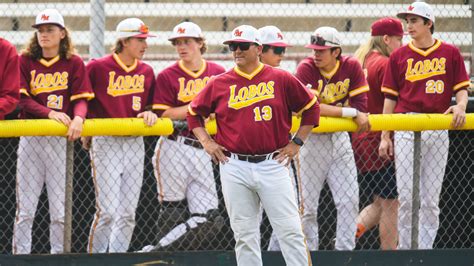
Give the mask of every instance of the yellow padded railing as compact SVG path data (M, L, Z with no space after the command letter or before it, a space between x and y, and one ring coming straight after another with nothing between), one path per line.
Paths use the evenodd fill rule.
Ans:
M173 122L169 119L158 119L158 121L154 126L150 127L145 126L142 119L134 118L125 118L121 119L90 119L86 120L82 136L98 136L102 135L123 136L128 136L141 135L145 136L158 135L168 135L173 133ZM452 115L435 114L394 114L392 115L370 115L369 117L373 131L388 130L418 131L429 130L434 130L453 129L450 125L452 119ZM42 119L44 120L20 120L0 121L0 137L39 136L64 136L68 129L60 123L52 120ZM321 117L319 126L312 131L315 133L345 131L355 131L357 127L351 118L339 118ZM474 130L474 114L466 114L466 124L461 130ZM216 130L216 122L211 122L205 126L211 134L215 134ZM299 126L299 119L294 116L292 132Z

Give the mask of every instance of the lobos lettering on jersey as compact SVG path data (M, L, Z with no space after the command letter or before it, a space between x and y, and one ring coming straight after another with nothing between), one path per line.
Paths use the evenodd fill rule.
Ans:
M107 94L115 97L120 96L144 92L145 79L144 75L120 75L116 77L116 72L112 70L109 74L109 83L107 89Z
M38 95L38 94L50 92L62 90L66 90L68 87L68 72L64 72L44 73L40 73L36 74L36 70L31 70L31 79L30 83L31 93L34 95Z
M407 59L407 68L405 76L406 80L411 81L411 82L421 80L435 76L442 75L446 73L446 58L443 57L439 58L428 59L421 61L417 61L414 65L414 59L412 58Z
M179 85L178 100L182 102L189 102L204 88L208 81L209 81L210 77L206 76L207 77L188 80L186 83L186 78L182 77L178 79L179 83Z
M322 103L330 104L345 98L347 96L349 88L350 88L350 79L347 78L343 80L345 81L339 81L335 83L329 83L324 86L324 91L323 88L323 80L318 80L318 95L317 95Z
M228 103L228 107L236 110L253 105L254 104L265 100L275 98L274 91L274 87L275 81L269 81L267 82L262 82L257 85L253 84L246 87L242 87L237 90L237 85L232 85L228 88L230 88L230 95Z

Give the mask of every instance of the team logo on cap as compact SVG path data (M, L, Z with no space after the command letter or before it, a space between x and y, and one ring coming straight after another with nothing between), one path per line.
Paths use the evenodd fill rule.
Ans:
M41 19L41 20L46 21L50 20L49 19L49 16L45 15L47 14L42 14Z
M177 29L177 32L180 34L184 34L186 30L185 28L181 28L181 27Z
M146 24L141 24L139 31L144 34L145 34L149 33L149 29L148 26L144 25Z
M234 32L234 35L237 37L241 37L241 36L243 32L244 31L239 31L237 28Z
M411 4L408 8L408 11L412 11L414 8Z
M283 40L283 36L279 31L277 34L277 37L281 40Z

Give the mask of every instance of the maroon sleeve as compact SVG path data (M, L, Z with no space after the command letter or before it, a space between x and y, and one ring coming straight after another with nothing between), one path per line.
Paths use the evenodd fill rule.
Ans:
M94 97L92 88L91 83L89 77L87 73L86 67L82 59L78 56L74 56L72 62L74 65L74 71L72 81L71 86L72 84L71 93L71 101L84 98L89 100Z
M188 107L187 120L189 129L191 130L197 127L204 127L204 121L202 117L208 117L213 111L214 113L213 106L213 92L214 84L216 79L211 79L198 95L193 99Z
M27 113L32 114L36 117L44 118L48 118L49 114L52 110L47 107L42 105L34 100L30 97L24 94L21 95L20 103L20 107L23 111Z
M350 85L349 96L350 106L362 112L367 112L367 93L369 89L365 75L361 66L359 62L354 58L349 58L351 65L352 63L351 72Z
M3 119L4 116L14 110L19 101L20 81L20 77L19 58L15 48L11 45L5 41L4 42L5 44L9 44L7 48L7 52L1 56L5 58L5 64L3 73L0 73L1 77L0 78L1 83L0 86L0 119Z
M465 65L464 60L458 48L457 47L453 47L453 61L452 65L454 66L455 70L453 73L454 77L453 76L454 85L453 89L455 93L468 88L470 85L470 81Z
M389 58L389 62L387 65L384 75L381 91L384 93L385 97L393 100L396 101L398 100L399 92L399 84L397 80L398 75L399 76L397 60L397 57L399 53L403 48L401 48L395 52L392 53Z
M289 73L285 73L287 81L286 90L287 102L289 103L289 107L291 111L302 114L302 118L301 125L319 125L319 105L317 101L317 97L310 92L298 79L294 77Z
M311 86L314 86L314 84L313 84L315 81L313 76L312 73L313 70L311 69L309 64L308 64L304 61L302 61L297 67L295 76L302 82L304 86L308 86L306 85L311 84ZM318 89L316 88L311 88L314 89Z
M153 109L160 117L164 111L168 109L177 105L176 98L177 97L176 92L171 86L171 82L169 82L169 77L166 72L162 72L158 74L156 81L156 92L153 99Z
M74 107L73 112L74 116L78 116L85 120L87 114L87 110L88 108L86 99L79 99L74 102Z

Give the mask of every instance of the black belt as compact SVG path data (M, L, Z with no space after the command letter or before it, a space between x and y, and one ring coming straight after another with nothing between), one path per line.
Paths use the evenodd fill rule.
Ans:
M262 162L266 160L273 159L279 154L279 152L275 152L270 154L258 155L247 155L232 153L228 151L224 151L224 155L230 158L234 158L242 161L246 161L252 163L258 163Z
M203 147L201 143L197 140L189 138L188 138L181 136L177 136L172 135L168 136L168 139L179 142L192 147L200 149L203 149Z

